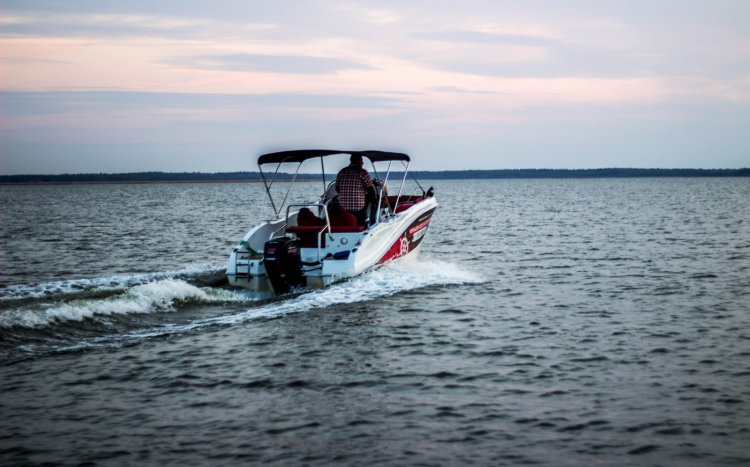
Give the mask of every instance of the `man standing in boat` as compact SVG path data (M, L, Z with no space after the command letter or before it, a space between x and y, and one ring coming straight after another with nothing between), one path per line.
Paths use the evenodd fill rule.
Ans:
M352 154L350 158L350 165L339 171L337 176L336 185L339 196L339 204L343 209L356 216L358 225L366 225L367 213L366 203L368 194L375 200L375 191L373 186L373 182L367 170L363 168L364 163L361 155L356 154Z

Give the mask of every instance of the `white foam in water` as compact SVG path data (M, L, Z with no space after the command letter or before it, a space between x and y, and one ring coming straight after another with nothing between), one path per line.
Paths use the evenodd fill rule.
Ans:
M240 294L227 290L195 287L180 280L166 279L132 287L124 294L104 299L77 300L43 309L23 309L7 310L0 314L0 328L18 326L33 328L45 326L55 322L77 321L100 316L173 311L174 300L192 300L202 302L220 302L253 300L250 295Z
M473 283L481 283L484 279L451 263L432 261L428 262L397 262L391 263L378 270L326 288L305 293L291 299L273 303L234 314L196 320L186 324L171 324L145 330L131 332L120 335L122 341L139 340L168 333L178 334L214 325L234 325L261 318L268 318L341 304L367 301L401 292L430 286ZM264 294L257 294L241 289L198 288L180 280L166 279L138 285L129 289L123 294L104 299L76 300L46 308L6 310L0 316L0 329L15 326L35 328L51 325L55 323L116 315L173 311L175 301L188 300L205 303L254 301L268 297ZM112 345L111 337L102 337L80 342L71 348L81 348L102 345Z
M225 267L219 267L212 264L194 264L179 270L153 273L122 276L115 276L52 282L29 285L13 285L0 289L0 301L6 301L33 298L40 298L48 295L69 294L76 293L86 290L106 289L113 290L122 289L159 280L173 278L179 276L188 276L223 271Z
M294 299L252 309L241 313L199 320L187 325L172 325L167 328L168 332L178 333L216 324L237 324L255 319L272 317L340 304L353 303L371 300L401 292L429 286L474 283L480 283L484 281L475 274L464 270L454 264L436 261L432 262L408 262L404 261L391 263L380 269L345 282L323 289L303 294ZM163 334L164 329L143 336Z

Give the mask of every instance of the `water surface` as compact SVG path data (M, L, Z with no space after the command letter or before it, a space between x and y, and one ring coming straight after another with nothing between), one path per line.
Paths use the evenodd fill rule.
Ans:
M750 460L750 179L605 179L593 180L434 181L440 206L433 219L418 263L400 263L324 290L278 298L227 288L222 274L228 252L257 219L262 192L258 184L195 184L2 187L2 275L0 279L1 386L0 461L3 465L243 465L262 462L274 465L518 465L746 465ZM320 187L305 183L300 198Z

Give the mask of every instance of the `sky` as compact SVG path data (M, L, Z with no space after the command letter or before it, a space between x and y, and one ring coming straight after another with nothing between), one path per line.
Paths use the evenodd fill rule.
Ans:
M266 152L290 149L390 150L410 153L414 170L641 167L646 168L750 168L750 0L508 1L453 0L356 2L331 0L277 1L0 0L0 169L4 175L156 171L177 172L257 171L256 158Z

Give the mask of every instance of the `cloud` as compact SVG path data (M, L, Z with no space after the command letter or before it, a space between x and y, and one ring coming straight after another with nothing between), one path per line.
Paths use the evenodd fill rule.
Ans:
M365 70L373 68L349 60L329 57L285 55L235 54L228 55L209 55L174 58L166 61L166 63L186 68L247 72L270 73L315 74L329 74L341 71L354 69Z
M434 51L416 59L434 69L475 76L505 78L560 78L564 77L625 78L648 76L658 64L658 57L626 49L619 49L588 42L569 41L537 35L499 34L468 30L444 30L440 31L414 33L409 36L422 40L447 43L442 52Z
M460 93L483 94L507 94L505 93L496 92L492 91L470 90L460 88L453 86L444 86L440 87L433 87L429 89L434 92L447 93Z
M417 39L437 41L478 43L487 44L495 44L536 47L551 47L561 45L561 40L545 37L528 35L506 34L498 34L475 31L463 30L448 30L443 31L412 33L408 35Z
M258 107L303 108L372 109L398 108L404 101L393 97L331 94L222 94L164 93L105 91L91 92L0 92L4 117L36 115L57 115L96 111L106 113L133 110L143 111L169 109L204 109L211 110L219 108L243 109L249 111Z
M271 23L257 23L232 20L219 21L203 17L192 18L188 17L113 13L77 13L7 12L0 20L4 35L8 37L121 37L125 36L176 37L193 38L203 36L215 36L218 31L229 31L234 34L260 33L275 29L278 25Z
M500 53L479 58L465 59L443 59L430 57L421 60L425 65L438 70L477 76L503 78L603 78L620 79L681 76L690 77L699 76L707 78L724 80L750 74L750 67L743 63L737 63L720 56L693 56L687 52L670 52L662 50L651 50L644 52L637 50L623 50L605 49L589 44L562 44L557 47L550 48L543 58L531 60L515 60L506 58Z
M637 57L634 53L597 46L596 44L568 42L560 39L536 35L500 34L468 30L443 30L441 31L413 33L409 36L418 39L449 44L442 54L434 52L419 58L421 62L434 69L476 76L508 78L609 77L634 77L643 76L643 70L648 68L637 64L647 62L650 57ZM481 54L473 50L481 50Z

